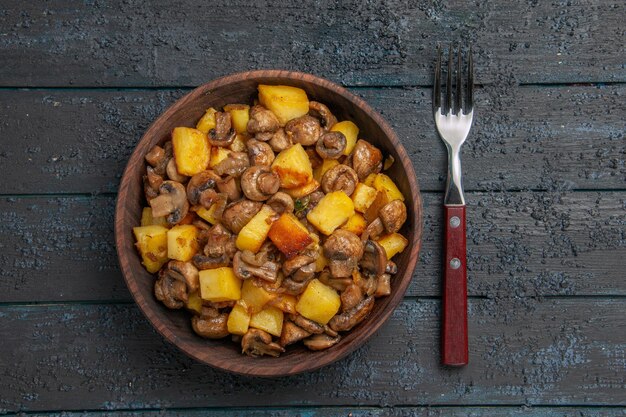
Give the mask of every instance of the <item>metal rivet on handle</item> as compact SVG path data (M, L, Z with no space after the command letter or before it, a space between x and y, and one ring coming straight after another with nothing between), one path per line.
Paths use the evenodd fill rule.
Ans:
M458 269L461 265L461 263L459 259L458 258L454 258L450 260L450 265L452 269Z
M460 218L456 216L454 216L450 218L450 226L453 228L457 228L460 224Z

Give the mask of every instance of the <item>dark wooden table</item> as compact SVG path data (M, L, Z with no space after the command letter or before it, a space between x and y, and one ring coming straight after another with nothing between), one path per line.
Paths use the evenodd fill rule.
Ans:
M229 1L36 1L4 0L0 5L0 332L0 414L86 416L202 416L272 416L399 415L436 416L624 416L626 404L626 63L625 7L623 0L521 1L332 1L284 0L277 2ZM118 182L130 152L151 121L175 100L196 85L233 71L281 67L308 72L339 82L367 100L389 120L411 155L424 194L425 234L421 258L406 298L386 326L359 350L341 362L312 373L275 380L250 379L222 373L192 361L162 340L136 308L119 273L113 238L113 212ZM470 365L462 369L443 369L439 364L439 333L442 191L445 179L445 150L436 135L430 108L431 76L437 42L460 41L474 44L478 88L475 124L463 154L468 213Z

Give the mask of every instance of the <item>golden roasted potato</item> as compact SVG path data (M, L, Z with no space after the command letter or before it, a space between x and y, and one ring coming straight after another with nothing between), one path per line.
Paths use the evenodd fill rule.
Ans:
M391 178L384 174L381 173L376 175L373 183L373 187L378 191L383 192L386 196L388 202L398 199L404 201L405 199L401 192Z
M238 301L241 297L241 281L234 273L232 267L222 267L218 268L199 271L200 291L201 299L213 302L232 301Z
M297 312L295 308L298 300L295 296L288 294L279 294L274 298L267 303L268 306L272 306L277 308L281 310L285 313L292 314L296 314Z
M322 233L329 236L333 231L345 223L348 219L354 215L354 205L351 199L342 191L335 191L325 195L319 202L307 215L307 220Z
M255 285L251 279L246 279L243 283L241 291L241 304L251 314L261 311L268 302L275 298L275 294L270 293L263 288Z
M232 152L230 149L218 146L211 147L209 168L213 168L217 165L222 161L230 156Z
M269 231L268 236L274 244L288 259L296 255L314 241L305 226L291 213L283 213L278 220L273 223Z
M229 314L227 322L227 326L229 333L237 335L244 335L248 330L251 317L249 313L243 305L239 302L237 302Z
M333 125L333 127L329 130L340 132L346 137L346 147L344 151L344 155L349 155L353 150L358 138L359 128L351 121L343 121Z
M288 189L284 189L283 191L293 198L295 199L304 197L316 191L320 188L321 184L317 180L313 178L310 182L299 187Z
M393 233L382 236L377 242L384 248L387 255L387 259L390 259L398 253L400 253L405 249L408 244L408 240L402 235L398 233Z
M363 213L365 213L374 201L376 199L377 191L375 188L369 186L362 183L358 183L351 197L353 201L354 205L356 211Z
M233 127L237 133L247 133L247 126L249 119L249 114L250 106L245 104L228 104L222 108L231 115L231 122Z
M272 164L272 170L280 177L281 187L287 189L296 188L308 184L313 178L311 163L307 154L301 144L296 144L284 150L277 155Z
M197 238L198 229L193 225L177 225L167 231L167 254L168 258L185 262L190 260L199 251L199 246Z
M199 314L202 312L202 299L199 294L200 293L194 291L194 292L190 293L188 297L186 304L185 302L185 307L189 310Z
M215 128L216 124L215 114L217 111L211 107L206 110L205 114L201 117L196 126L196 129L206 134L212 129Z
M168 228L158 225L147 225L149 226L134 227L133 230L136 240L136 245L142 257L142 263L150 273L158 272L161 267L168 261L168 240L167 236Z
M230 144L229 149L234 152L246 152L247 148L246 144L250 137L245 133L237 133L233 142Z
M339 161L335 159L324 159L320 165L313 170L313 176L316 181L321 182L323 175L329 170L335 166L339 164Z
M340 228L346 230L347 230L359 236L363 233L367 226L367 222L361 213L356 213L350 217L346 223Z
M264 204L260 211L256 213L254 217L242 228L237 237L236 242L236 247L240 250L249 250L254 253L258 252L264 242L273 223L278 217L277 213L270 207Z
M304 115L309 112L309 101L305 91L299 88L295 87L280 85L259 85L258 87L260 104L272 111L279 121L282 127L290 120Z
M272 335L279 337L282 332L283 321L284 315L283 311L275 307L268 307L263 310L252 315L250 319L249 326L258 329L263 330Z
M211 148L206 134L199 130L187 127L175 127L172 132L172 142L176 166L178 173L187 176L192 176L207 169L210 161L210 152Z
M156 217L152 216L152 207L144 207L142 211L141 222L141 226L159 225L161 226L168 227L166 216Z
M324 284L317 279L313 279L302 294L296 306L297 312L303 316L320 324L327 324L330 320L339 310L341 303L339 294L332 288Z

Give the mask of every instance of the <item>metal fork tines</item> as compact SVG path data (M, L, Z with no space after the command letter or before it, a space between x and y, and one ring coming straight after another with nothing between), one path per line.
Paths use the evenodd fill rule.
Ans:
M444 205L464 205L465 203L462 187L461 175L460 148L467 137L472 123L473 115L473 72L472 51L470 47L467 53L466 88L463 88L462 54L459 46L456 70L455 92L453 95L453 74L454 70L453 57L453 44L449 48L447 71L447 81L445 87L445 101L442 106L441 90L442 68L442 52L440 44L438 48L438 57L435 72L433 106L434 117L437 129L448 150L448 175Z

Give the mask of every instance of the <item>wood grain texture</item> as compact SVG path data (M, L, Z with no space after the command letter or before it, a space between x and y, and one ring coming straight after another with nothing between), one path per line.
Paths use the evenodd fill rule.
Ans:
M514 302L525 302L530 298L552 295L626 295L626 283L622 277L626 266L624 231L626 223L626 192L526 192L521 193L468 193L468 290L470 295L497 298L509 298ZM0 302L32 302L84 300L129 301L130 297L119 271L111 226L113 221L114 197L42 197L0 198ZM422 296L439 295L441 278L442 195L427 193L424 197L424 233L420 259L407 294Z
M268 3L222 0L207 7L192 0L179 1L174 4L163 0L153 1L150 8L134 2L93 2L71 3L61 0L40 3L12 0L3 2L3 12L0 16L0 79L5 86L167 86L195 86L217 76L248 69L279 68L309 72L349 85L423 85L431 82L436 42L470 42L474 45L477 81L481 83L522 82L583 82L626 81L623 53L625 37L622 25L625 4L618 0L601 1L579 0L566 3L529 1L467 2L460 0L433 3L429 1L306 1L286 0Z
M303 405L371 405L375 406L481 404L519 405L608 404L626 406L624 391L626 376L624 361L626 323L623 319L624 299L545 299L522 305L494 300L469 300L471 366L455 370L439 367L439 301L407 299L394 313L391 320L363 347L335 365L310 373L279 379L260 379L236 376L211 369L188 358L162 339L134 306L97 305L9 306L0 307L0 332L3 336L2 359L12 366L3 366L0 371L3 382L0 409L5 412L49 410L71 410L149 408L273 406L279 401L292 407Z
M475 124L462 152L465 190L574 189L623 189L626 182L626 123L622 117L626 112L626 85L605 86L521 87L500 85L481 88L476 92L477 114ZM0 185L0 194L61 193L90 193L115 192L123 169L136 143L152 121L186 91L178 90L79 90L0 90L0 174L4 180ZM423 190L444 190L447 152L435 132L431 114L430 89L359 89L352 89L383 115L395 130L408 152Z
M341 406L339 407L302 407L253 409L255 408L199 409L189 409L146 411L87 411L81 412L10 414L7 416L32 417L406 417L491 417L495 416L508 417L523 417L531 415L538 417L570 417L574 416L589 417L623 417L626 412L617 408L591 407L531 407L527 406L513 407L502 406L496 407L443 407L439 406L417 407L371 407Z

